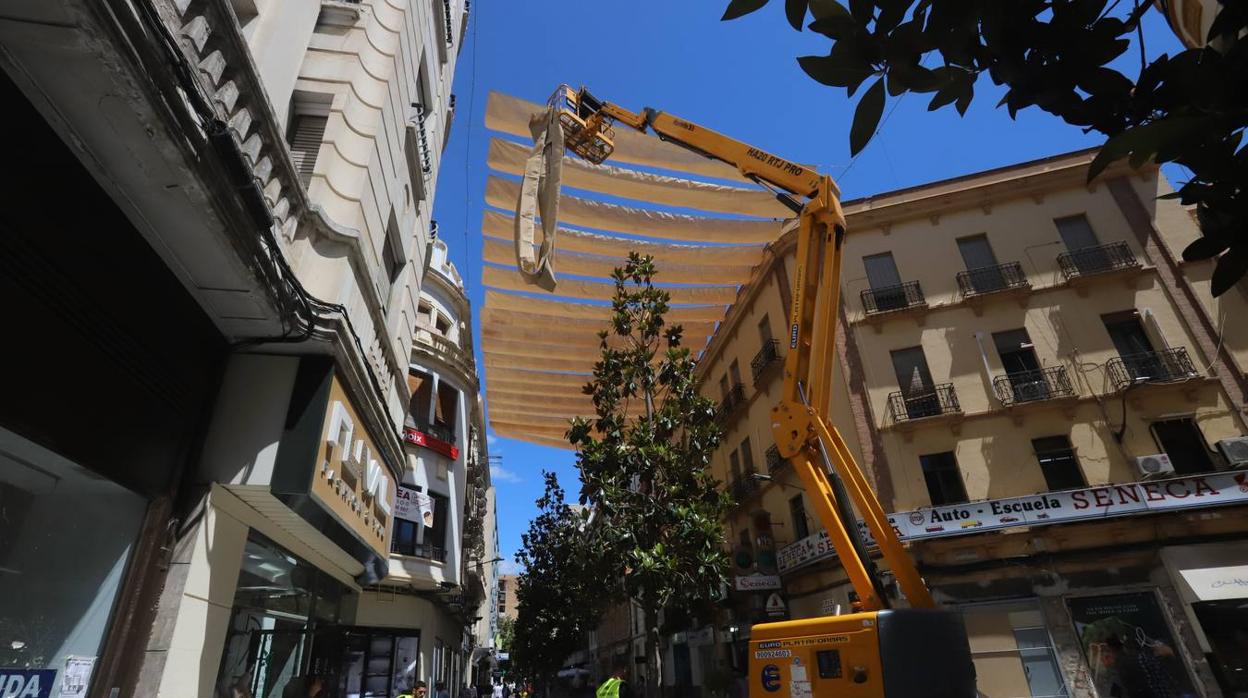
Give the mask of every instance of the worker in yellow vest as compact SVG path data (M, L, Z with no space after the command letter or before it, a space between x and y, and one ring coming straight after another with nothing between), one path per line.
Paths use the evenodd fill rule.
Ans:
M600 685L595 694L596 698L632 698L633 694L631 688L627 682L627 671L625 667L621 666L617 666L610 676Z

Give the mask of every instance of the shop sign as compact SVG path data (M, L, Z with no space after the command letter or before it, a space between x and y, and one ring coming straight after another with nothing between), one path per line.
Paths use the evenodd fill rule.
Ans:
M1103 596L1071 598L1066 601L1098 694L1104 696L1133 696L1137 695L1192 696L1196 695L1178 647L1153 592L1137 592Z
M409 443L429 449L446 456L453 460L458 458L460 449L451 443L437 438L427 433L411 427L404 427L404 440Z
M786 615L787 607L779 593L773 593L768 596L765 605L765 611L767 616L771 618L782 618Z
M1127 515L1248 502L1248 472L1234 472L1095 487L1036 495L983 501L966 504L927 508L889 515L889 520L901 540L919 540L1024 526L1037 526L1073 521L1110 518ZM781 573L836 555L826 532L821 531L783 548L778 555L778 566ZM860 530L866 531L864 523L858 522ZM868 545L874 543L868 534Z
M781 578L777 575L756 574L755 574L734 577L734 583L736 591L756 591L775 590L781 588Z
M56 675L56 669L25 669L0 667L0 698L50 698Z
M417 523L421 523L427 527L432 527L434 523L434 510L432 497L422 492L402 485L398 485L395 497L395 518Z
M390 470L380 458L376 443L363 426L338 377L334 374L324 422L322 459L310 489L311 497L382 557L389 555L391 529L390 522L394 508L393 501L398 488Z
M1248 565L1225 567L1214 567L1180 570L1180 574L1199 600L1206 601L1248 598Z
M830 596L821 600L820 611L820 615L825 616L833 615L837 614L839 605L836 598Z

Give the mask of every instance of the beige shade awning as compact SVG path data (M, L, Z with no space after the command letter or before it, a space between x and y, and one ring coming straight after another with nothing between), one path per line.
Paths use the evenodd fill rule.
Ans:
M483 282L486 290L480 328L490 426L496 435L548 446L571 448L565 437L571 418L595 416L591 398L583 392L601 355L600 331L608 329L615 286L609 275L634 251L655 257L656 283L672 296L666 322L683 326L683 345L699 355L764 256L766 246L780 237L787 210L768 192L743 181L733 169L654 138L616 126L616 151L608 164L596 165L564 155L558 218L553 228L558 244L552 255L555 282L550 291L529 282L518 272L515 219L521 184L511 177L523 174L530 148L505 138L492 139L487 160L492 173L486 183L486 209L482 218ZM487 127L505 134L529 137L529 117L542 109L536 104L493 92L486 116ZM662 174L628 165L662 169L681 174ZM609 336L608 345L618 346L623 340Z

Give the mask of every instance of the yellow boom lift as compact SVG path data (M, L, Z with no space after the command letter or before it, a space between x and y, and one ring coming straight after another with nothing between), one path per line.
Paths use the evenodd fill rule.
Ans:
M648 108L638 114L564 85L550 98L564 131L565 147L596 165L613 153L614 123L645 132L736 168L745 177L769 189L799 217L796 267L782 397L772 411L772 432L780 454L789 460L799 475L859 599L859 608L851 614L753 625L749 645L749 693L751 697L824 698L973 698L976 694L974 669L961 616L956 611L936 608L930 592L888 520L882 506L839 432L828 422L845 221L833 178L683 119ZM856 521L856 508L910 607L893 608Z

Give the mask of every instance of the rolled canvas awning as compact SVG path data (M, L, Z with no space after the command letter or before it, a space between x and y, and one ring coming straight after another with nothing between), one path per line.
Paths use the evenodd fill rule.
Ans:
M779 238L788 212L770 193L744 180L728 166L621 126L615 129L616 150L609 162L598 166L567 154L563 157L557 226L542 226L557 233L558 245L551 256L555 282L550 289L532 283L518 271L515 226L523 175L532 150L530 121L545 108L535 103L492 92L486 112L486 126L501 134L490 141L485 211L482 221L485 303L480 322L490 425L496 435L570 449L565 437L569 421L576 416L593 417L593 403L583 390L601 353L598 331L608 329L614 285L609 274L634 251L655 257L658 284L672 295L667 321L684 327L684 345L699 354L763 257L766 246Z

